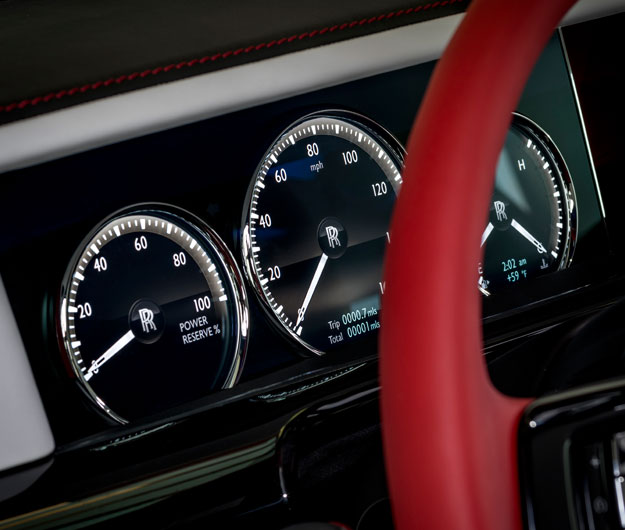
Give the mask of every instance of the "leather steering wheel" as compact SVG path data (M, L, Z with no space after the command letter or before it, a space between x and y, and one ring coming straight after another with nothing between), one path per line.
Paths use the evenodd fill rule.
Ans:
M383 302L381 340L382 422L387 471L396 529L446 529L497 530L522 528L517 457L517 427L527 401L502 396L491 384L482 355L481 302L476 283L476 268L480 258L480 237L486 223L496 165L514 109L533 66L554 28L575 0L473 0L462 23L437 66L410 137L403 186L395 208L385 269L386 289Z

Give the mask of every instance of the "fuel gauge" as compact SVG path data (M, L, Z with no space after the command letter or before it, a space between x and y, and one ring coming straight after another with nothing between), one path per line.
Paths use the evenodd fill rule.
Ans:
M577 226L575 193L566 164L554 143L538 125L522 115L515 114L504 147L497 165L495 187L490 205L489 218L480 242L484 250L484 260L478 267L478 287L487 296L499 290L537 276L567 267L572 260Z

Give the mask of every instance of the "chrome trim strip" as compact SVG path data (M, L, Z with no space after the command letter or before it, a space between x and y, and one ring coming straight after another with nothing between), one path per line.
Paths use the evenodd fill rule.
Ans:
M597 194L603 218L606 218L605 208L594 162L594 158L592 152L589 141L585 124L583 113L579 99L575 81L569 58L567 48L560 28L558 32L565 59L566 65L568 71L576 105L583 134L584 141L587 152L592 174L594 179Z
M73 524L77 527L99 521L111 519L161 501L172 495L215 480L269 459L275 455L277 438L273 437L267 440L237 451L205 460L134 483L90 497L74 501L61 503L0 521L0 529L17 528L46 528L64 526Z

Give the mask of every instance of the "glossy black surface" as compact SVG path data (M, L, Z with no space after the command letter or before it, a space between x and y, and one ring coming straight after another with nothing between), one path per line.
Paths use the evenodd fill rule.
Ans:
M615 435L623 430L624 423L625 389L622 381L593 386L537 401L526 410L519 431L519 462L521 483L524 496L524 516L528 529L558 528L601 529L620 528L619 511L615 487L611 445Z
M368 443L360 449L359 458L381 460L377 419L377 371L375 365L359 363L331 373L310 365L307 377L280 374L284 382L274 394L268 390L260 397L253 385L241 385L238 398L224 401L186 418L172 413L170 423L152 422L139 431L131 426L118 427L101 436L59 448L51 468L35 486L8 504L0 505L0 517L28 512L45 498L49 504L70 503L52 518L63 527L71 520L86 520L97 515L107 518L121 515L130 508L129 521L138 520L156 527L167 527L175 516L176 524L191 524L194 518L246 529L269 516L273 525L294 520L294 506L313 514L317 507L300 480L317 467L306 463L317 454L326 454L329 474L339 460L325 449L336 441L338 432L348 440L355 421L364 432L360 440ZM311 485L336 507L341 504L337 498L332 499L320 482ZM372 499L386 490L378 479L361 491L371 488ZM343 489L350 478L351 462L344 462ZM148 498L155 502L151 507L134 515ZM365 500L343 498L344 510L348 501L356 501L350 510ZM371 468L362 468L363 476L377 476ZM305 435L308 444L292 448ZM351 447L347 441L341 445L343 452ZM136 485L132 488L126 487L129 481Z

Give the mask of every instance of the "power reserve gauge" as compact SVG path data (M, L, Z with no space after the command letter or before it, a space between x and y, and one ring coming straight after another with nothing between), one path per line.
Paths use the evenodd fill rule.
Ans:
M213 390L232 386L238 378L244 358L247 333L247 305L239 274L232 258L218 236L198 219L183 211L159 205L154 207L143 206L119 212L94 229L81 245L69 267L62 287L58 314L62 343L81 388L110 417L122 423L204 396Z

